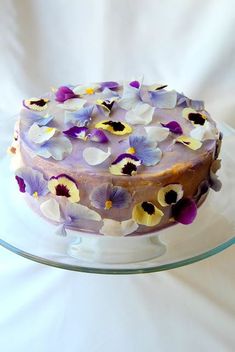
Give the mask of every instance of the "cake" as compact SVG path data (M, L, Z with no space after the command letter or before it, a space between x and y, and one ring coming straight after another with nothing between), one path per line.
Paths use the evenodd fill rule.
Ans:
M179 223L186 225L191 224L197 215L197 209L205 199L211 187L216 192L222 187L216 173L220 166L219 153L222 137L217 128L216 124L205 109L203 101L190 99L185 95L160 84L146 85L139 81L129 82L104 82L73 86L69 85L51 89L51 92L35 98L25 99L15 128L14 141L9 150L13 157L15 177L19 190L31 208L41 216L54 224L56 233L65 235L68 229L80 232L110 236L129 236L150 234L168 226Z

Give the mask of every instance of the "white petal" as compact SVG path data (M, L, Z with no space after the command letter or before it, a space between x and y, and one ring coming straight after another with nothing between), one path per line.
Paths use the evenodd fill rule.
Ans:
M52 128L44 126L43 127L39 127L35 122L30 128L28 132L28 136L31 141L37 144L40 144L45 142L52 138L57 130L56 128Z
M210 139L214 139L218 137L218 131L215 126L211 125L208 121L205 121L204 125L202 126L195 127L192 131L191 129L190 135L191 137L200 141L202 141Z
M125 118L127 122L134 125L137 124L141 124L145 125L149 124L152 120L155 108L145 103L138 103L134 108L126 113Z
M110 219L103 219L103 225L101 229L100 228L100 233L104 235L111 236L125 236L134 232L138 227L138 225L134 220L130 219L126 220L121 222Z
M84 105L86 102L86 100L84 99L77 98L74 98L67 100L63 103L61 103L57 104L58 107L65 110L75 111L81 109Z
M68 138L63 136L59 136L53 138L44 145L40 147L37 151L37 154L45 158L53 157L56 160L62 160L68 155L72 152L72 148L73 148L72 144Z
M122 97L119 102L119 106L122 108L126 110L129 110L135 107L140 101L140 95L139 97L140 92L139 89L137 89L133 87L128 84L129 85L125 85L123 89L123 93Z
M168 137L170 131L168 130L170 129L160 126L146 126L148 127L144 127L146 131L148 138L151 142L155 142L156 143L160 142L164 140Z
M69 203L66 208L66 215L69 216L74 219L83 219L87 220L100 221L101 219L101 218L100 214L93 210L83 205L75 203Z
M44 216L51 220L58 222L60 221L60 208L59 204L55 199L51 198L46 201L42 203L41 202L40 209L41 211Z
M83 85L79 85L74 88L73 87L73 92L76 94L86 94L86 90L89 88L91 88L95 91L97 91L100 87L100 85L98 84L90 83L92 84Z
M62 237L66 237L67 235L66 229L64 224L63 224L59 226L58 226L55 232L55 234Z
M162 109L171 109L175 107L176 106L177 98L177 92L173 90L169 91L163 91L159 90L159 91L152 92L153 96L152 95L152 100L155 106L156 107ZM154 98L154 94L156 93L156 95Z
M87 147L89 148L85 148L83 152L83 157L86 162L90 165L97 165L103 163L111 154L111 150L109 147L107 152L105 152L102 150L98 148L92 147Z

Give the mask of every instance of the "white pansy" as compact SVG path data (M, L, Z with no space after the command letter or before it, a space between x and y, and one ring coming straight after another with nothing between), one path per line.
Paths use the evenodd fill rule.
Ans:
M81 95L90 94L94 94L100 87L100 85L96 83L89 83L91 84L83 85L79 85L74 88L73 87L73 92L76 94Z
M59 204L55 199L51 198L42 203L41 202L40 209L41 211L44 216L51 220L58 222L60 221L60 208Z
M103 225L100 230L100 233L107 236L115 236L113 237L125 236L130 234L137 230L138 226L138 224L132 219L125 220L121 222L115 220L109 219L103 219Z
M41 144L47 141L53 137L57 130L56 128L49 127L45 126L41 127L34 123L30 128L28 132L28 136L31 142L38 144Z
M170 132L168 128L162 127L164 126L158 125L160 126L148 126L144 127L148 137L148 140L154 143L157 143L162 141L166 139L168 136Z
M84 106L87 101L84 99L77 98L67 99L64 103L60 103L56 106L64 110L75 111L80 109Z
M192 130L190 131L190 135L191 137L200 141L204 141L205 140L218 138L219 134L217 128L211 124L207 121L206 120L203 126L200 125L196 127Z
M141 124L145 125L149 124L152 120L155 108L145 103L138 103L133 109L128 111L125 116L126 121L131 124L135 125L136 124Z
M92 147L88 147L83 150L83 157L86 162L90 165L98 165L104 162L111 154L111 150L110 146L106 152L98 148Z

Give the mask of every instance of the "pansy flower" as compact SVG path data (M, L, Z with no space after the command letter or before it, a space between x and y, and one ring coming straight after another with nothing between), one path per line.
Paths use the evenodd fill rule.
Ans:
M94 142L103 143L107 143L110 141L102 130L96 129L89 130L88 127L82 126L84 127L73 126L68 130L62 132L67 135L69 137L76 139L80 139L86 141L88 140Z
M119 98L114 96L107 99L97 99L96 101L96 105L99 112L104 115L107 116L109 115L112 109L115 102L115 101Z
M131 154L125 153L123 153L117 157L115 161L114 160L109 168L110 173L114 175L127 175L132 176L136 174L137 172L137 167L141 165L141 161L135 156Z
M104 235L117 237L126 236L134 232L138 229L138 224L132 219L125 220L120 222L112 219L104 218L103 221L103 225L100 230L100 233Z
M62 160L66 156L72 152L72 145L68 138L64 137L65 136L58 135L58 131L54 128L47 127L45 126L41 127L34 123L30 128L28 132L28 139L34 152L39 155L45 158L49 158L51 157L56 160Z
M99 88L100 90L100 84L96 83L90 83L92 84L83 85L79 85L74 88L73 89L74 93L78 94L79 95L91 95L95 94L95 93Z
M107 82L102 82L100 83L100 87L102 91L106 89L107 88L111 90L115 90L119 88L119 83L114 81L105 81Z
M207 115L203 113L197 111L191 108L186 108L182 110L182 115L185 119L189 120L192 124L197 125L201 125L202 127L205 123L207 119Z
M134 125L138 124L147 125L152 122L153 117L155 109L155 108L150 105L146 103L141 102L141 103L136 104L133 108L128 111L127 112L125 116L126 121L131 124Z
M112 208L127 208L130 204L132 199L130 194L125 188L118 186L113 186L112 184L108 183L104 183L94 189L90 195L91 204L95 207L95 208L108 210Z
M90 121L91 121L91 117L94 107L95 106L91 105L86 107L80 109L80 110L72 112L70 111L66 111L64 121L66 125L79 126L77 127L87 126Z
M136 221L136 223L147 226L154 226L160 223L161 220L163 216L164 215L162 211L156 207L153 203L146 201L145 201L135 205L132 211L132 219Z
M173 90L169 91L168 91L164 89L159 89L161 90L149 91L149 93L150 99L153 106L157 108L164 109L171 109L175 108L177 100L177 92Z
M181 198L177 203L172 206L172 215L175 220L180 223L185 225L190 224L193 222L196 217L197 213L197 208L196 203L193 199L189 198Z
M79 202L80 198L79 194L79 190L75 181L69 176L65 174L59 174L61 175L51 177L49 181L48 182L48 188L51 193L57 196L64 197L65 197L72 203Z
M86 104L87 100L80 98L72 98L74 99L69 99L63 102L63 103L64 104L60 103L56 106L66 111L77 111L79 110Z
M199 140L183 135L182 135L178 137L177 137L175 141L184 145L193 150L197 150L197 149L201 148L202 144Z
M193 130L190 131L190 135L191 137L200 141L202 141L210 139L218 139L219 135L219 133L216 127L207 121L205 121L204 125L201 126L201 125L196 126Z
M138 89L135 85L133 86L129 84L128 85L124 85L123 92L122 96L118 103L120 107L128 111L136 107L137 104L142 102L140 87L139 85Z
M177 93L177 106L186 107L184 108L189 107L198 111L204 110L204 102L200 100L194 100L187 97L182 93Z
M19 188L20 192L25 193L25 192L36 198L43 196L44 196L48 193L47 182L44 177L42 173L37 170L33 169L29 167L23 167L21 168L16 170L15 175Z
M55 100L60 103L64 103L66 101L70 99L76 98L78 95L74 93L74 91L70 88L66 86L60 86L55 93Z
M144 127L147 135L148 140L156 145L160 142L161 142L166 139L169 135L169 129L164 127L160 125L156 125L158 126L148 126Z
M161 150L157 147L156 148L156 144L150 141L144 136L141 136L133 135L129 137L129 141L130 147L127 151L127 153L133 154L140 160L141 160L142 164L147 166L151 166L155 165L160 162L162 155L162 154Z
M40 111L46 110L48 106L49 99L45 98L31 98L29 99L23 100L23 105L27 108L31 110Z
M147 88L148 92L153 91L155 91L163 89L167 87L169 85L165 84L154 84L152 85L148 85Z
M169 129L170 132L175 134L179 134L179 135L183 134L183 132L182 128L178 122L173 120L174 121L171 121L167 123L166 124L162 123L161 124L163 127Z
M84 159L87 163L88 164L92 166L101 164L107 159L111 156L111 149L112 148L108 147L107 151L105 151L99 148L93 147L88 147L84 149L82 154Z
M130 126L126 123L120 121L105 120L98 122L95 126L95 128L100 129L106 130L113 134L118 135L123 135L128 134L132 132L132 127Z
M166 207L176 203L183 197L183 190L182 185L178 184L170 184L168 185L163 187L159 190L157 195L157 199L159 203L162 207Z
M52 115L46 114L43 116L28 110L27 111L25 110L21 117L21 121L27 128L31 127L34 123L41 127L43 126L47 126L54 118Z

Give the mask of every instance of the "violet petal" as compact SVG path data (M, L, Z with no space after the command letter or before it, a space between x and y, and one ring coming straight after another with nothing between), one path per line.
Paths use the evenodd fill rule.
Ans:
M117 89L119 87L119 83L114 81L105 81L107 82L102 82L100 83L101 87L102 92L105 88L107 88L113 90Z
M129 85L135 88L139 89L140 85L139 81L136 80L131 82L130 81Z
M77 97L77 96L70 88L65 86L60 86L62 87L59 87L55 94L55 100L58 102L62 103L67 100L70 99Z
M102 130L97 129L93 129L88 135L89 140L90 140L94 142L105 143L109 142L109 139L108 138Z
M84 126L80 127L76 126L74 126L69 129L65 131L63 131L64 134L72 138L83 139L86 137L88 130L88 128Z
M170 121L169 123L165 124L161 123L162 126L168 128L170 131L171 132L175 134L179 134L179 135L183 134L183 131L179 123L175 121Z
M173 207L172 205L172 214L175 220L180 223L185 225L190 224L193 222L197 214L197 208L196 204L194 200L189 198L183 198L177 202Z
M20 192L25 193L26 191L26 185L23 179L20 177L16 175L15 178L17 181L19 188Z

